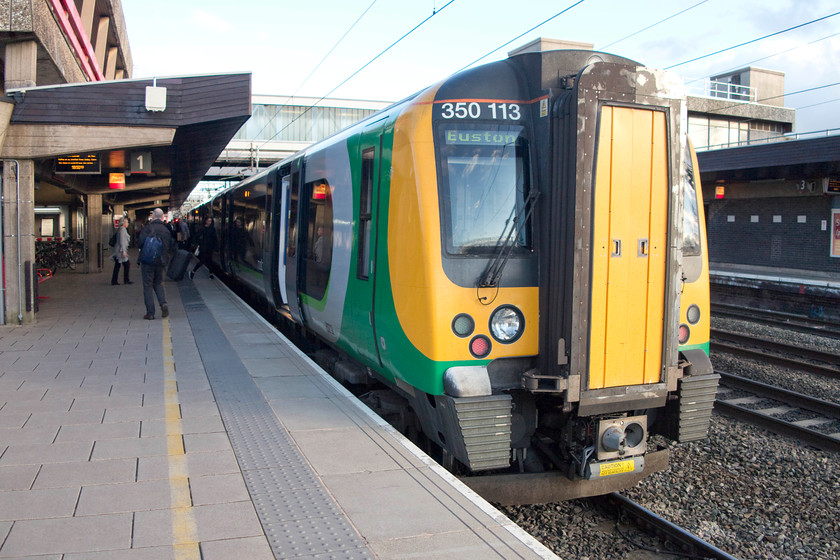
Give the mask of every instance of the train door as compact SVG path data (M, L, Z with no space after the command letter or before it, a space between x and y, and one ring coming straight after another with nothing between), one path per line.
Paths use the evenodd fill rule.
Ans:
M663 323L668 251L667 243L669 200L668 150L666 112L634 107L603 106L599 121L592 220L591 331L589 361L589 389L656 383L660 381L663 356Z
M277 233L277 220L276 209L280 207L276 202L280 194L277 183L277 171L270 171L266 178L266 198L264 207L263 238L262 260L260 269L263 273L263 289L269 302L276 307L279 303L277 288L278 282L276 260L278 256L275 243L278 238Z
M301 204L301 181L302 173L301 164L302 160L295 160L289 168L288 179L287 211L285 213L286 220L285 237L285 286L286 296L285 300L288 304L290 313L294 321L303 324L300 300L300 291L301 276L299 270L299 233L302 219Z
M225 197L222 193L213 198L212 207L212 211L213 222L219 244L219 248L218 253L214 253L213 257L214 261L218 266L223 267L225 262L225 254L227 250L227 245L226 240L223 234L223 223L225 220L225 208L226 210Z
M373 363L381 364L376 332L375 294L376 288L376 273L377 222L380 186L382 135L378 131L376 134L366 135L362 138L359 149L360 159L360 186L357 211L358 215L356 237L356 274L357 296L353 298L353 305L356 309L354 315L360 319L360 331L364 333L360 346L360 353Z
M274 251L277 261L275 281L273 280L275 305L279 306L288 304L286 285L286 269L288 256L286 243L287 239L288 217L291 177L291 166L286 166L281 168L277 174L276 183L276 193L274 203L274 221L276 245Z

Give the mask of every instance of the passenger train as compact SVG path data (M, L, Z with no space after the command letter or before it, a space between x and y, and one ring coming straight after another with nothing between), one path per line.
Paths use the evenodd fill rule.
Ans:
M667 466L667 452L650 441L651 433L684 442L706 437L718 379L709 360L709 294L706 238L697 159L686 135L687 112L681 82L671 73L649 69L622 57L589 51L552 51L522 54L461 72L389 107L222 192L189 214L194 229L213 216L221 244L213 260L218 270L272 311L291 329L316 340L328 351L320 361L339 379L360 386L375 380L390 388L391 398L374 391L373 403L396 419L403 432L418 432L445 465L481 493L500 503L545 502L614 491Z

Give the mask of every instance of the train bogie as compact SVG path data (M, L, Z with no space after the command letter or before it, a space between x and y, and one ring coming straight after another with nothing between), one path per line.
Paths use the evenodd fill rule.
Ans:
M686 113L680 85L672 76L611 55L577 51L524 54L458 74L304 151L216 197L205 210L218 217L222 239L218 266L285 316L293 327L316 337L340 357L326 365L353 383L375 378L395 390L395 398L375 398L391 417L396 401L405 403L400 422L407 431L417 425L452 470L464 474L489 471L500 475L477 477L485 494L489 485L515 487L520 501L543 501L610 491L664 466L664 453L647 445L650 432L682 440L705 435L716 381L708 357L708 274L699 174L685 134ZM241 250L236 221L243 217L253 245ZM525 491L516 483L543 472L549 481Z

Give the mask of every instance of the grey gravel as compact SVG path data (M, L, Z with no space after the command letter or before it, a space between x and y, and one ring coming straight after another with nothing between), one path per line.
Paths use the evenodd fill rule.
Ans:
M735 557L746 559L840 559L840 456L806 447L796 441L714 413L708 440L687 444L670 444L657 440L671 449L670 467L661 473L655 473L623 493L644 506ZM664 558L668 555L640 552L613 531L614 521L583 500L554 504L500 508L512 519L563 558ZM840 402L840 381L722 355L712 357L715 368L806 393L817 397ZM715 327L789 341L793 340L804 346L840 352L840 341L727 319L713 321Z
M840 404L840 383L835 379L761 363L755 360L736 358L726 353L712 356L715 369L742 376L790 390L804 393L811 396ZM712 327L774 340L778 340L803 347L832 352L840 355L840 339L789 331L776 327L765 326L747 321L727 318L712 318Z

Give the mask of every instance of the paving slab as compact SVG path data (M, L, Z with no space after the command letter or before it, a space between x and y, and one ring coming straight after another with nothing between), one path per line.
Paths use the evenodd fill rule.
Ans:
M217 280L164 282L171 317L146 322L141 285L110 287L108 274L59 274L51 283L36 325L0 329L0 558L53 558L57 560L285 558L551 558L551 554L514 528L506 518L478 498L365 408Z

